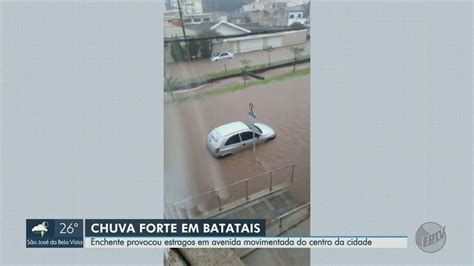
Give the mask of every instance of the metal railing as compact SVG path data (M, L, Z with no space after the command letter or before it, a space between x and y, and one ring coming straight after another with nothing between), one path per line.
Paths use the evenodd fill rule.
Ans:
M294 179L295 163L287 166L270 171L248 178L236 182L190 198L173 203L170 206L174 209L175 216L182 218L189 218L189 214L179 213L185 210L196 209L201 213L205 213L214 210L223 211L226 207L226 205L240 200L243 204L250 200L254 194L267 192L272 192L278 186L292 183ZM233 206L234 208L238 206Z
M283 232L287 230L291 227L299 223L305 219L309 217L310 211L310 202L302 205L288 212L283 214L276 218L271 220L272 221L267 222L267 233L275 235L279 235ZM278 225L278 227L275 226Z

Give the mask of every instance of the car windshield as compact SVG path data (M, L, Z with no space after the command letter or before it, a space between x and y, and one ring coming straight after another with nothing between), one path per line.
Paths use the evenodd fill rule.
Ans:
M262 134L262 131L258 126L254 125L248 125L250 129L254 131L259 134Z

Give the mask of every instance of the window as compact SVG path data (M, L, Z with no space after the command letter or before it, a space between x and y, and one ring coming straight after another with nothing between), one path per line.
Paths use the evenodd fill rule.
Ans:
M221 53L220 56L227 56L229 54L225 52L223 53Z
M191 21L191 19L184 19L185 24L186 23L190 23Z
M217 138L213 132L212 134L211 132L210 137L213 141L217 143L218 141L218 136Z
M302 18L302 14L298 14L298 18Z
M292 14L289 16L291 20L292 19L294 18L294 14Z
M210 18L204 18L203 21L208 22L210 21Z
M225 144L226 146L239 143L240 141L241 143L240 139L239 134L237 134L229 138Z
M201 18L196 18L195 17L194 22L201 22Z
M249 132L245 132L240 134L242 141L245 141L253 139L253 132L247 131Z

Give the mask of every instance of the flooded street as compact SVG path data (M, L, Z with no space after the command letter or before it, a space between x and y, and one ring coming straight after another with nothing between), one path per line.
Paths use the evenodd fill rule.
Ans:
M194 61L190 61L167 63L166 66L167 74L179 80L185 80L194 77L194 78L205 75L209 73L223 71L242 67L241 60L246 59L251 61L251 65L268 64L268 53L261 50L260 51L256 51L239 54L236 54L234 59L215 62L212 62L207 59L202 59ZM294 56L288 47L277 47L270 54L270 58L271 62L292 59ZM304 47L305 50L302 52L301 56L309 55L310 49L310 43L309 41L301 45L296 45L299 47ZM186 76L182 74L186 72Z
M238 91L175 103L165 104L165 198L168 203L173 203L251 177L279 168L295 164L294 181L292 187L293 195L302 202L309 201L310 146L309 103L310 88L309 75L305 75L272 82L265 85L259 85ZM275 129L277 136L275 140L256 146L256 161L252 160L252 148L222 159L216 159L209 153L206 147L206 138L210 131L217 126L231 122L240 121L248 122L248 106L250 102L254 103L258 122L267 124ZM233 193L243 193L239 190L234 191L223 191L218 197L227 198ZM262 182L269 181L262 178Z

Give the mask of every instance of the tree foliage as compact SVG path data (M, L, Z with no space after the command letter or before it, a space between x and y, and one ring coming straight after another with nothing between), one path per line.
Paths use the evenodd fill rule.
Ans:
M248 77L247 72L249 68L252 61L248 59L244 59L240 60L240 62L242 65L243 66L241 70L242 70L242 75L244 82L245 85L247 83Z
M271 52L275 49L271 46L266 46L263 50L267 52L268 58L268 64L270 67L271 61L270 56Z
M171 54L172 58L177 62L186 60L186 53L184 49L179 42L172 42L170 46Z
M193 59L197 59L199 55L200 47L200 42L196 40L192 40L188 42L188 48L189 54L192 60Z
M296 70L296 62L298 58L305 49L303 48L305 47L299 47L293 46L288 49L293 53L294 57L293 72L297 71Z
M306 29L306 26L298 22L295 22L293 23L289 26L291 29L297 30Z
M206 59L211 57L212 55L213 45L213 41L212 37L215 37L219 35L216 31L210 30L200 34L198 37L200 37L205 38L200 40L199 41L199 45L200 57Z
M167 92L172 92L178 89L179 85L179 83L177 79L173 77L169 76L164 76L164 91Z

